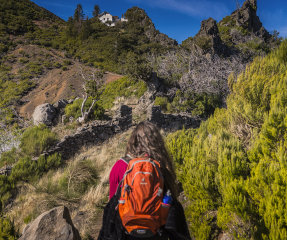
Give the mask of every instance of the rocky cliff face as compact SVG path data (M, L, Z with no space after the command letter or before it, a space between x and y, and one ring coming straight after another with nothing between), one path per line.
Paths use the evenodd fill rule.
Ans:
M231 14L231 18L235 20L237 26L241 26L247 29L251 32L260 37L265 39L266 41L269 37L270 39L270 35L267 31L263 26L258 16L257 15L257 0L248 0L250 1L245 1L242 7Z
M159 66L156 70L161 78L165 79L179 90L192 93L202 93L202 92L220 95L225 98L229 92L227 80L230 73L238 74L245 68L246 64L252 61L255 56L264 55L278 44L267 31L263 26L257 14L257 0L246 0L241 8L235 11L218 23L212 18L202 21L200 30L195 37L191 37L182 43L181 47L176 50L170 51L159 59L151 59L154 65Z

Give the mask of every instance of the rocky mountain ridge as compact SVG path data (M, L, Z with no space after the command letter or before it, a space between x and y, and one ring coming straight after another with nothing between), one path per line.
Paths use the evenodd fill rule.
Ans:
M152 56L149 60L157 67L156 71L159 77L168 81L172 88L168 89L163 93L158 96L167 96L170 102L176 97L175 92L180 91L180 97L183 101L188 101L188 97L183 96L185 91L190 94L212 94L218 96L222 99L223 106L229 92L228 81L229 74L238 75L255 57L266 55L270 50L275 48L280 42L275 39L266 31L257 15L257 0L246 0L241 8L235 11L218 23L212 18L202 21L200 30L195 36L183 41L182 46L176 50L172 50L162 56L160 61Z

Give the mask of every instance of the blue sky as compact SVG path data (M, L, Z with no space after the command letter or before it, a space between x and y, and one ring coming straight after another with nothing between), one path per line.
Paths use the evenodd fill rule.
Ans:
M129 8L135 6L143 8L151 19L159 31L166 34L170 37L175 39L180 43L187 38L196 34L200 28L201 21L210 17L211 17L218 21L236 9L236 0L49 0L31 0L35 3L47 9L62 18L67 20L69 16L72 16L77 4L82 4L84 13L91 18L94 5L98 4L102 11L109 11L112 15L121 16ZM287 0L258 0L258 14L263 24L268 31L272 31L276 29L282 37L287 37ZM237 0L241 5L245 0Z

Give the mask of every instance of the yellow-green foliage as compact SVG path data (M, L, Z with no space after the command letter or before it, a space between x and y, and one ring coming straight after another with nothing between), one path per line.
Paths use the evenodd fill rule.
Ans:
M161 108L163 111L167 111L171 110L171 106L169 102L167 97L156 97L154 103L154 105L159 106L161 106Z
M207 117L213 113L216 107L220 107L222 103L222 97L218 94L199 93L191 92L183 92L179 90L176 93L176 95L171 103L166 103L166 107L169 112L175 112L173 113L182 112L188 112L195 116Z
M229 233L236 239L287 239L287 202L286 198L287 186L287 146L286 142L287 138L286 128L287 124L287 67L286 62L287 44L285 40L279 48L264 58L258 58L238 77L236 82L232 84L232 92L227 101L227 109L217 109L212 117L202 124L198 130L183 130L168 137L168 144L170 151L179 167L179 173L188 201L187 214L191 230L197 239L210 239L215 223L217 228Z
M18 236L16 231L14 225L9 219L3 218L0 217L0 239L7 240L14 240L18 239Z
M58 168L62 163L60 154L54 154L47 157L41 155L37 161L33 161L31 156L21 157L14 166L12 170L11 175L9 176L0 175L0 211L2 210L3 206L5 206L14 193L15 195L15 189L18 182L25 181L25 182L30 181L37 181L42 174L53 168Z
M101 103L104 108L107 109L111 108L113 105L114 100L115 102L116 97L129 97L133 96L138 97L138 98L142 96L147 89L146 83L140 80L134 80L126 76L117 80L106 85L104 90L100 98Z
M23 134L20 145L22 152L30 156L37 156L57 141L57 137L55 133L51 132L51 131L47 126L43 125L38 125L40 126L36 126L28 128Z
M81 115L81 107L83 100L84 99L76 99L73 103L66 106L65 109L65 113L67 117L67 118L72 117L76 119L80 117ZM90 115L90 119L102 119L104 115L104 110L102 106L97 102L96 102L93 107L92 111ZM84 107L84 111L87 111L90 107L92 103L93 99L90 97L89 97L86 102Z

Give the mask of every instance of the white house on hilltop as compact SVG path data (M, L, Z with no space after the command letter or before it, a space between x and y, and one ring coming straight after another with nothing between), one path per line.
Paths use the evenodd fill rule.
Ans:
M98 18L99 18L100 21L108 26L115 26L116 23L120 21L122 22L126 22L129 21L125 18L124 17L120 18L116 16L113 16L109 13L105 11L106 12L101 13Z

